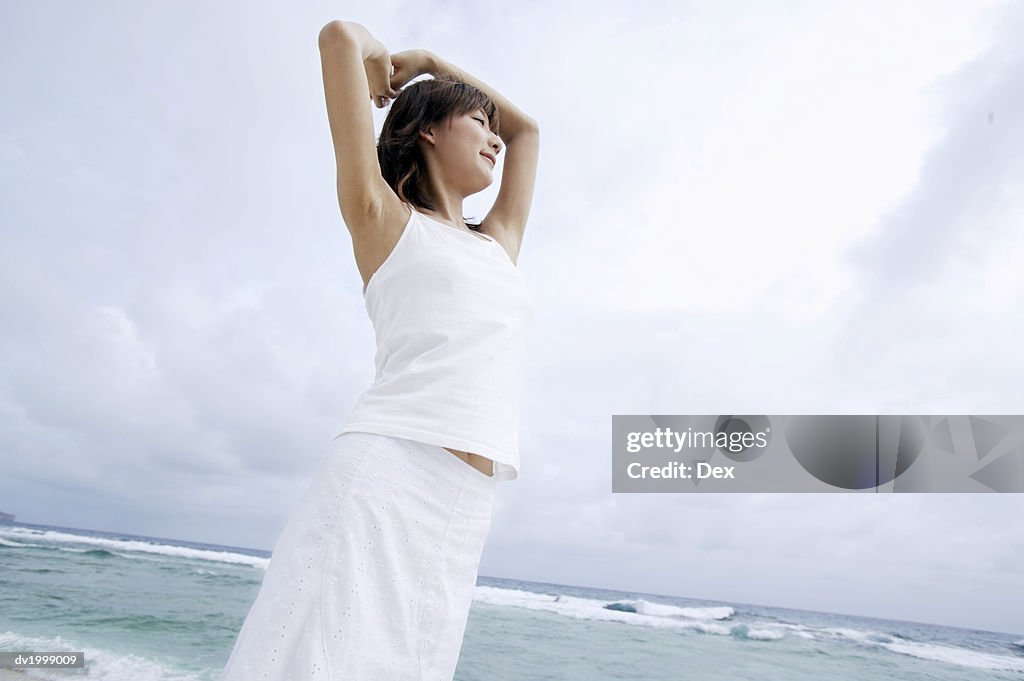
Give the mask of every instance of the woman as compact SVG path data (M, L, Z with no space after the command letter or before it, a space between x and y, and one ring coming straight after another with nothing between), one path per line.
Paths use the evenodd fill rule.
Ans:
M518 413L525 337L534 309L516 265L533 194L539 150L538 125L494 90L424 49L392 54L360 24L333 20L319 35L328 116L337 160L337 193L342 217L351 235L367 309L376 336L375 380L360 396L275 545L263 582L235 643L221 681L305 679L379 681L451 681L457 663L498 482L518 477ZM469 225L462 217L463 199L491 185L496 159L504 152L503 178L493 207L479 224ZM378 108L393 102L376 147L366 93ZM409 83L424 73L435 77Z

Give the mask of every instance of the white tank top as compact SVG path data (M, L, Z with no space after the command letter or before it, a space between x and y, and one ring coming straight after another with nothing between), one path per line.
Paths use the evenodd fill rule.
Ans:
M518 422L527 331L533 318L533 303L520 274L501 244L487 236L463 231L427 216L409 205L413 212L392 252L373 275L363 293L376 341L374 382L359 396L339 435L350 431L379 433L478 454L493 460L496 480L512 480L518 478L519 458Z

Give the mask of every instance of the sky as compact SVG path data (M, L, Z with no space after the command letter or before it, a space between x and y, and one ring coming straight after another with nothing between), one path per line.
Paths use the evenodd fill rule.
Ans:
M1024 498L1019 494L611 494L610 443L612 414L1021 414L1024 260L1024 87L1024 5L1004 2L831 2L357 3L0 2L0 319L0 508L22 521L270 549L357 396L372 381L374 346L350 239L336 204L334 156L323 97L317 33L331 19L357 21L394 52L425 47L493 86L539 123L542 137L537 189L518 264L537 307L527 356L520 428L521 477L500 487L480 575L925 622L1024 633ZM465 201L467 217L485 216L500 184L501 159L494 185ZM386 111L371 107L378 134Z

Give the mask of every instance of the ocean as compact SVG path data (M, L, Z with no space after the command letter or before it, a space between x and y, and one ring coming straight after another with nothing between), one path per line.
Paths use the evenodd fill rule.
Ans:
M749 681L851 680L983 681L1024 680L1024 639L1022 635L826 613L479 576L455 679L462 681L628 680ZM0 524L0 651L84 651L87 667L77 670L29 669L24 676L42 679L86 678L107 681L216 681L258 590L271 553L266 551L98 531L12 522Z

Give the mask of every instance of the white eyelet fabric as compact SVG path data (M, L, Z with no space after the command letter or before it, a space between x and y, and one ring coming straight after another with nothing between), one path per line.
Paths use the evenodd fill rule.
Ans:
M336 437L275 545L258 594L246 617L221 677L222 681L451 681L458 660L483 547L490 528L497 477L486 475L439 446L375 433L349 432Z

